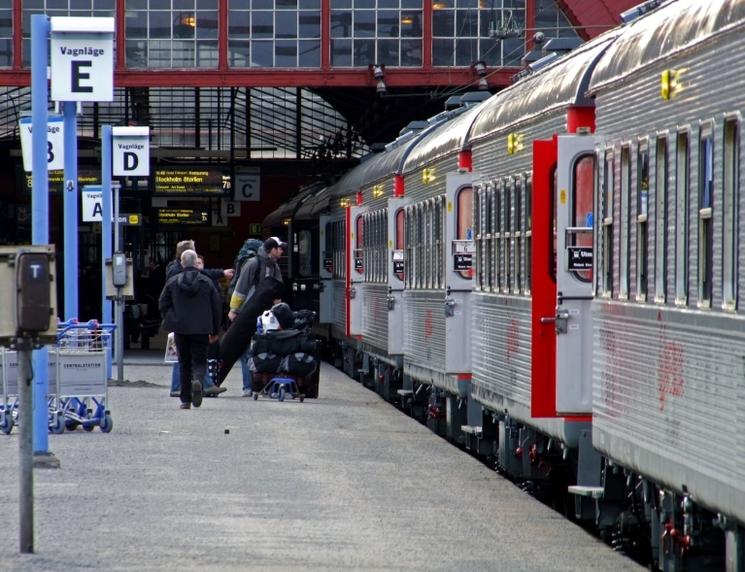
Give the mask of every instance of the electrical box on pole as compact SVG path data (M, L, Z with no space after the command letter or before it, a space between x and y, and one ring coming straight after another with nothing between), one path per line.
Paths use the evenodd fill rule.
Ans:
M29 336L41 343L55 343L57 330L57 311L54 245L30 245L28 246L0 247L0 294L4 302L0 307L0 344L8 345L17 337Z

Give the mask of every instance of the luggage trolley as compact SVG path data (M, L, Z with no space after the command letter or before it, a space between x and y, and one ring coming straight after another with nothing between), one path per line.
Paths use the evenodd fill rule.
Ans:
M82 324L71 324L59 330L56 351L56 362L57 414L63 418L64 426L70 431L81 425L85 431L92 431L95 426L99 426L102 432L107 433L113 429L113 420L108 407L108 357L111 350L111 339L115 326L111 324L100 324L94 321Z
M19 382L18 355L16 351L0 348L0 378L2 382L2 402L0 402L0 431L7 435L11 433L14 426L19 423ZM64 420L58 409L56 395L51 392L47 394L48 404L48 422L49 430L54 433L60 433L64 431ZM48 356L48 384L50 388L56 388L56 354L50 349Z
M283 401L287 398L292 399L298 398L301 403L305 400L305 396L299 389L296 376L286 373L272 375L270 379L263 387L260 391L253 391L253 399L257 401L260 395ZM262 374L253 374L257 376Z

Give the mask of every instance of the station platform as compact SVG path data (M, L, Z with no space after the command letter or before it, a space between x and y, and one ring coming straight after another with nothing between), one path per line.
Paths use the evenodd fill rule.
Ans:
M236 366L225 383L229 390L218 398L206 399L200 409L179 410L179 399L168 397L171 367L162 364L162 353L132 352L125 358L125 384L109 388L114 428L110 434L80 430L50 436L50 449L61 461L61 469L35 470L35 555L18 555L18 432L0 436L0 496L5 512L0 532L0 570L26 571L49 570L368 570L613 571L642 569L489 469L326 363L322 367L319 399L297 401L255 400L241 396L240 370Z

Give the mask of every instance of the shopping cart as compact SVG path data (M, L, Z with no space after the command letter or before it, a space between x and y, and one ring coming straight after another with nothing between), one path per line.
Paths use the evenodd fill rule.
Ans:
M63 429L73 430L80 426L86 431L91 431L97 426L105 433L109 433L113 428L113 420L108 407L108 357L111 351L112 332L116 329L114 324L100 324L94 320L83 324L69 324L58 330L56 350L56 416L53 426L56 430L58 423L56 419L62 417Z

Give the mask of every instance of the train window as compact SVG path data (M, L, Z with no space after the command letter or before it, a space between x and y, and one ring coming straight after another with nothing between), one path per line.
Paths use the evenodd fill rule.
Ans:
M477 270L477 280L480 290L486 290L486 275L485 270L487 266L488 255L486 235L486 220L488 216L487 203L487 199L489 190L488 185L480 187L477 196L476 215L475 222L477 226L476 230L478 238L476 272Z
M395 231L394 238L396 250L405 250L405 210L401 208L395 212ZM397 273L396 275L399 280L404 281L405 272L401 273Z
M739 207L739 118L730 118L725 121L724 128L723 185L723 198L722 202L723 220L723 308L729 310L736 310L737 290L737 215Z
M710 123L701 127L699 143L698 232L698 307L711 307L713 289L712 285L713 275L713 225L714 163L714 148L713 127Z
M620 282L619 287L619 299L628 299L629 285L629 266L630 226L629 222L630 214L630 186L631 176L630 149L627 145L621 148L621 171L620 175L621 189L620 232L619 275Z
M443 273L442 270L443 254L443 220L444 204L443 200L444 196L439 196L435 198L434 209L435 224L434 245L435 275L435 288L442 288Z
M530 295L532 283L532 192L532 178L528 175L526 179L525 190L525 223L524 227L525 231L524 252L525 263L524 286L524 293Z
M557 202L556 191L558 187L558 171L555 165L552 170L552 174L550 178L551 188L549 193L550 201L550 206L552 215L551 226L551 249L552 257L550 263L550 274L554 283L556 283L557 277L557 220Z
M602 292L604 296L611 297L613 292L613 216L614 184L614 159L613 152L609 150L605 152L604 161L603 181L602 222L602 260L601 264L602 282Z
M423 238L425 254L425 269L424 274L425 280L424 287L428 289L432 288L433 282L433 216L432 199L425 201L424 208L424 227L425 233Z
M414 221L412 215L413 207L407 206L404 211L405 213L405 222L404 227L405 241L404 276L404 280L405 288L411 288L413 285L414 261L413 238Z
M333 241L334 237L333 224L332 222L328 222L325 224L324 237L324 249L323 258L327 259L331 258L331 262L332 276L334 269L333 252L334 254ZM324 260L324 266L326 266L326 262Z
M356 235L354 241L354 246L355 252L351 253L356 260L356 258L360 249L364 255L364 217L361 215L356 217L355 222L355 229ZM365 262L363 257L363 268L353 268L358 274L363 274L365 269L364 266Z
M648 286L648 212L649 190L649 147L648 140L639 141L637 156L636 206L636 301L646 301Z
M479 185L474 190L474 242L476 247L475 260L476 279L474 285L474 289L479 291L482 289L483 277L482 273L483 265L482 245L483 241L482 236L483 222L482 224L483 210L483 187Z
M305 278L313 275L312 236L310 230L301 230L298 234L298 270L299 276Z
M574 164L572 198L572 227L592 228L594 221L593 209L595 172L595 154L589 154L579 157ZM593 245L592 231L572 234L570 246L583 248L591 250ZM576 271L572 274L579 280L585 282L592 282L592 269Z
M495 182L490 190L489 197L489 219L490 217L489 230L490 235L489 242L489 260L490 258L488 273L489 291L494 292L498 291L501 285L500 275L501 269L501 259L500 255L501 241L501 182Z
M679 132L677 136L676 144L675 209L676 213L675 262L675 304L680 305L686 305L688 293L688 217L689 163L689 132Z
M521 176L517 178L515 188L515 198L514 202L515 208L514 225L515 235L515 276L513 289L514 293L519 294L522 289L523 268L522 263L523 239L523 228L524 220L522 211L523 199L522 195L523 191L523 180Z
M512 275L512 244L513 236L511 231L512 207L512 195L514 184L512 178L507 178L504 183L502 196L503 220L503 239L502 239L504 250L503 254L504 272L502 287L502 292L509 293Z
M668 217L667 210L668 176L667 143L667 136L658 137L656 144L655 171L655 302L665 303L667 296L667 221Z
M457 219L456 238L459 240L471 240L473 237L473 223L474 195L472 187L464 187L458 191L457 198ZM473 269L468 270L459 272L460 276L466 279L473 278Z

